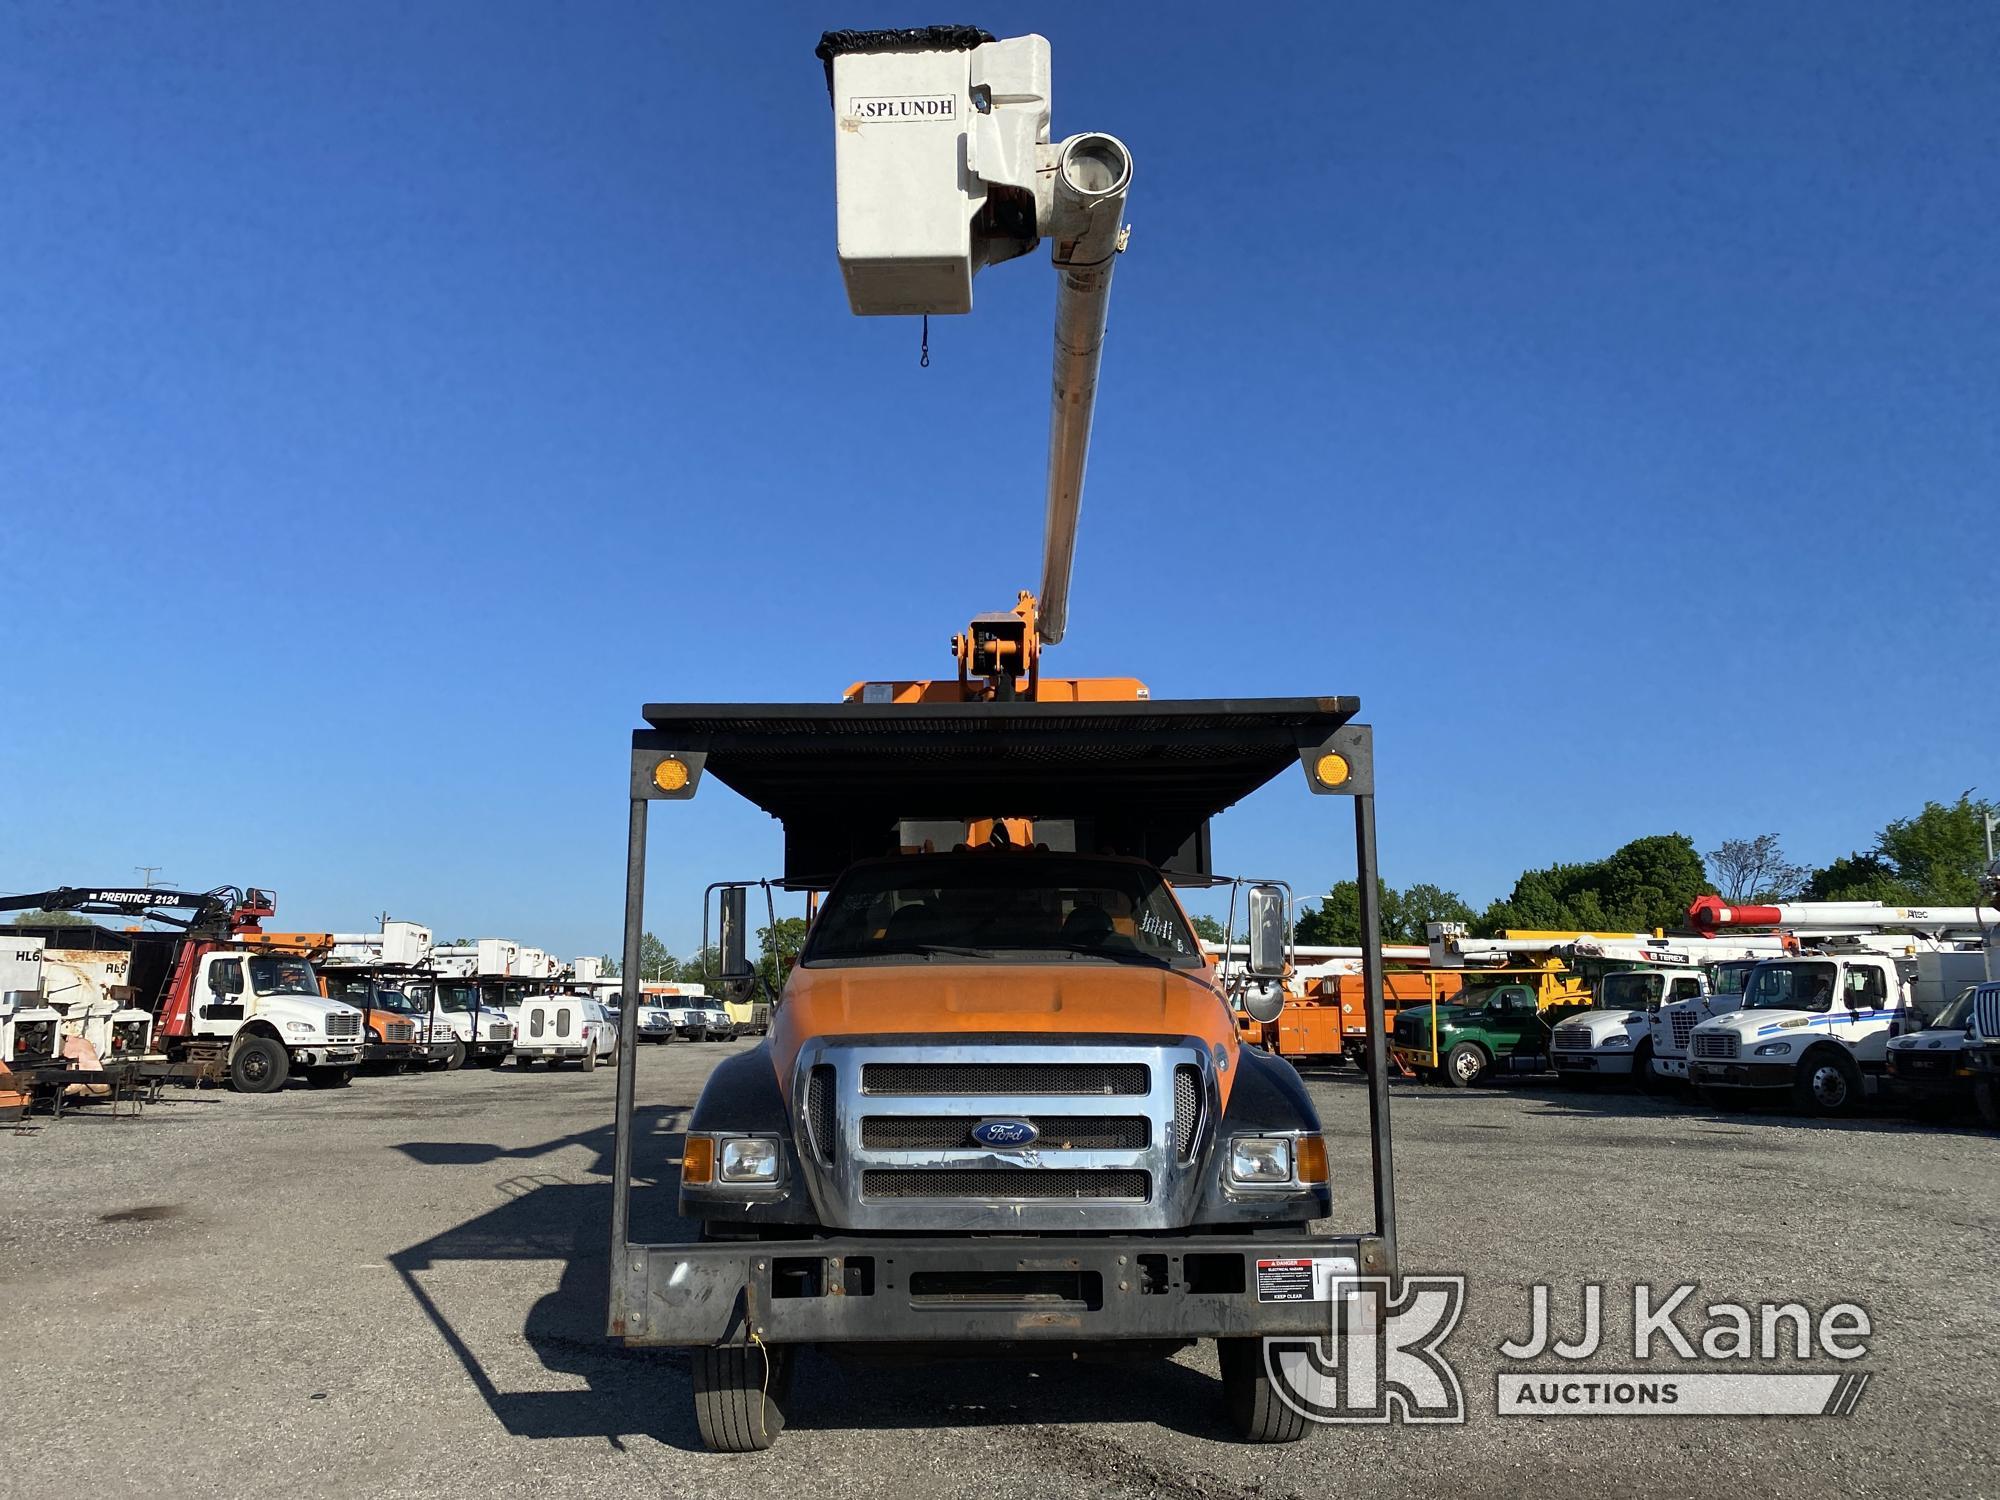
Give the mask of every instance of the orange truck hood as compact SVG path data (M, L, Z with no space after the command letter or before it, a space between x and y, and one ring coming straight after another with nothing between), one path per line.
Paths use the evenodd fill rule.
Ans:
M799 1048L810 1039L838 1036L983 1034L1046 1038L1105 1034L1195 1037L1222 1049L1230 1064L1218 1078L1225 1101L1235 1070L1238 1036L1231 1011L1212 986L1212 970L1182 971L1130 965L921 963L794 970L771 1024L771 1048L780 1086L788 1093Z

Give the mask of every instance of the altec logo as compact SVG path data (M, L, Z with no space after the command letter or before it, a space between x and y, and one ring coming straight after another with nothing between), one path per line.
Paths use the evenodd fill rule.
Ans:
M951 95L931 96L858 96L850 98L848 118L862 122L949 121L956 119L957 99Z

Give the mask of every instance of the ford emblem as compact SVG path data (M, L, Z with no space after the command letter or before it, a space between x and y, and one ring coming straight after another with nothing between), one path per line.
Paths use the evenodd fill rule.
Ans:
M1038 1139L1039 1133L1035 1126L1026 1120L1011 1118L995 1118L981 1121L972 1128L971 1135L975 1142L990 1149L1006 1149L1032 1146Z

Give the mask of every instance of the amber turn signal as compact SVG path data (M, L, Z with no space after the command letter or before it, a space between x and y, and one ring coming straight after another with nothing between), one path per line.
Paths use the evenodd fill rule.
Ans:
M663 759L656 765L653 775L654 784L662 792L676 792L686 788L689 781L689 769L686 763L676 759Z
M714 1143L712 1138L705 1136L690 1136L685 1139L682 1167L682 1183L687 1184L708 1184L713 1180L714 1164Z
M1325 1138L1320 1135L1308 1135L1300 1138L1297 1144L1296 1159L1297 1179L1302 1183L1317 1183L1328 1181L1328 1156Z
M1319 756L1315 764L1314 773L1320 784L1329 787L1338 787L1349 779L1351 768L1346 758L1338 753L1329 753Z

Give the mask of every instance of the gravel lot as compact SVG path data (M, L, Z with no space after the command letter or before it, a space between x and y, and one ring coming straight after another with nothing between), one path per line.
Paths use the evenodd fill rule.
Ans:
M601 1339L613 1074L511 1070L361 1079L349 1090L255 1097L175 1091L136 1122L86 1114L0 1137L7 1164L0 1340L14 1369L10 1492L313 1497L910 1495L1313 1496L1351 1489L1410 1495L1995 1494L2000 1444L2000 1140L1974 1130L1877 1119L1828 1126L1529 1083L1457 1093L1398 1085L1394 1110L1405 1269L1468 1275L1468 1312L1446 1349L1463 1375L1472 1415L1462 1428L1333 1428L1291 1448L1241 1448L1223 1434L1211 1351L1142 1366L972 1364L856 1369L809 1356L799 1369L792 1428L770 1454L721 1458L698 1451L682 1357L615 1350ZM1554 1282L1565 1324L1586 1281L1701 1282L1701 1300L1859 1300L1875 1317L1866 1399L1847 1420L1539 1419L1494 1416L1496 1344L1527 1331L1530 1283ZM725 1045L642 1049L643 1172L670 1181L680 1121ZM1334 1069L1312 1083L1352 1175L1336 1227L1365 1219L1366 1101L1355 1075ZM653 1187L635 1205L641 1233L673 1236L671 1189ZM1607 1293L1610 1338L1629 1342L1629 1294Z

